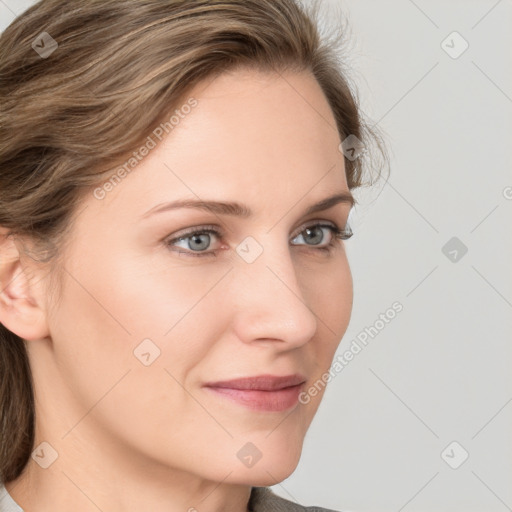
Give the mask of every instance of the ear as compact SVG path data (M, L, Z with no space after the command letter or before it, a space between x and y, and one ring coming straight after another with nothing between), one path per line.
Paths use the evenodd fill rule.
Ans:
M7 229L0 227L0 323L12 332L27 341L41 339L49 336L44 298L45 273L41 265L31 258L24 258L21 243L7 236Z

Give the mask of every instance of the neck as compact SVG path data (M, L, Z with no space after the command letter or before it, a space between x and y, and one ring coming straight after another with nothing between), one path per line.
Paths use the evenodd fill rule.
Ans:
M26 512L36 511L41 512L97 512L104 509L113 512L133 512L143 510L158 512L248 512L248 504L251 492L251 485L225 482L231 471L228 467L218 479L208 479L152 461L143 460L132 453L129 458L115 452L95 437L95 443L86 443L82 437L58 443L52 441L49 445L57 445L58 458L45 470L31 458L22 475L15 480L5 484L6 489L17 504ZM35 450L35 456L48 457L50 448ZM39 447L40 441L34 444Z

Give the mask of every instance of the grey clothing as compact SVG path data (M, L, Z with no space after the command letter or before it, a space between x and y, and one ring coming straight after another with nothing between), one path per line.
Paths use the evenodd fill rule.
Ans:
M253 512L340 512L335 510L314 506L303 506L294 502L281 497L276 494L268 487L253 487L252 490L248 508Z

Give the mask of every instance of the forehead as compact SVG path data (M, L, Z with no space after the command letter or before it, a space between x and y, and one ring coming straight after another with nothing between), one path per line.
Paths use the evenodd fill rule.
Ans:
M315 198L346 187L344 160L339 148L340 141L332 111L319 85L309 72L276 73L244 69L229 72L199 84L183 96L181 105L196 105L192 108L176 108L168 117L175 115L174 124L161 125L160 138L153 133L152 139L156 143L109 195L105 203L117 196L122 197L134 208L149 208L158 202L183 197L210 198L214 195L226 199L243 199L263 203L297 201L311 190Z

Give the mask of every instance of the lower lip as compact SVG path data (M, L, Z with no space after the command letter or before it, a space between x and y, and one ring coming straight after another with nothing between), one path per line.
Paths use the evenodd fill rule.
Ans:
M211 390L220 395L237 402L242 405L255 410L275 412L288 410L296 405L302 388L303 384L272 391L252 390L244 390L228 388L213 387L207 386L206 388Z

